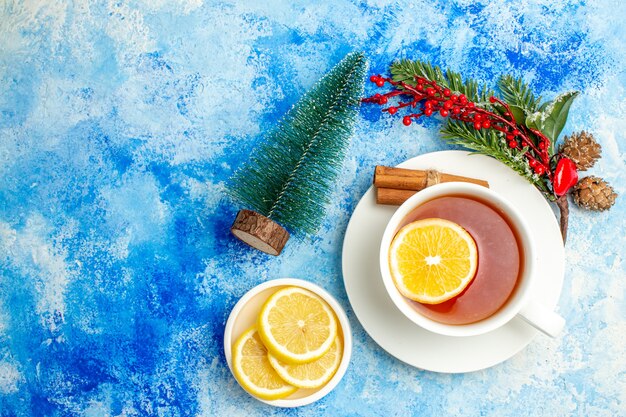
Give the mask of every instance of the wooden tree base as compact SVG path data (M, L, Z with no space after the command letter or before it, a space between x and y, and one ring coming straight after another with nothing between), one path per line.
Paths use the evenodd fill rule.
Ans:
M268 254L276 256L280 254L289 237L288 231L272 220L256 212L249 210L240 210L231 228L231 233L239 239L252 247Z

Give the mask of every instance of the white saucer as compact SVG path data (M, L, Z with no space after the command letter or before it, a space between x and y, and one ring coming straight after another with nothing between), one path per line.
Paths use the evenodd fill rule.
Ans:
M343 246L342 265L344 283L349 300L358 319L369 335L387 352L404 362L415 367L436 372L457 373L474 371L493 366L508 359L524 348L539 332L519 318L515 318L504 326L490 333L471 337L455 337L438 335L422 329L405 317L395 306L386 292L379 270L379 246L385 226L397 207L380 205L375 203L375 190L371 186L356 207L348 225ZM556 307L562 287L564 274L564 250L560 232L555 216L549 204L537 189L508 167L492 158L463 151L443 151L421 155L398 165L403 168L422 169L436 169L443 172L487 180L492 189L500 193L516 206L527 219L538 246L536 262L544 283L536 287L534 299L551 308Z

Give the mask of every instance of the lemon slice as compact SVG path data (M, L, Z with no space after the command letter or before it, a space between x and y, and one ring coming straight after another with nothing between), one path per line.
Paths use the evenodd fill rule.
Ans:
M270 296L263 306L258 319L258 328L261 339L273 356L285 363L296 364L310 362L319 358L329 350L337 334L337 323L333 312L326 302L314 293L300 287L291 286L280 289Z
M333 376L337 370L341 361L343 347L340 338L336 337L328 352L318 359L309 363L292 365L280 361L269 353L268 356L270 364L276 371L280 377L291 385L301 388L317 388L326 384Z
M477 247L471 235L459 225L447 220L436 218L430 218L413 222L403 227L396 235L391 244L389 252L389 264L392 277L397 288L401 294L412 300L428 304L437 304L448 300L458 295L470 284L476 272L478 260Z
M288 396L297 390L297 387L291 385L282 380L269 362L267 350L263 344L255 327L252 327L241 335L233 346L232 355L233 373L240 384L245 390L261 399L270 400L279 399Z

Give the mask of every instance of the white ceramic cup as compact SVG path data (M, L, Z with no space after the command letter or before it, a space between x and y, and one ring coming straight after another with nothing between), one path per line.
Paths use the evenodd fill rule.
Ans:
M504 325L518 315L537 329L553 338L560 333L565 322L562 317L532 299L532 292L541 285L541 277L537 272L534 238L531 234L524 218L514 206L496 192L488 188L469 183L459 182L449 182L435 185L420 191L403 203L392 216L385 229L380 248L380 267L383 281L386 289L393 302L404 315L419 326L434 333L450 336L474 336L492 331ZM492 315L475 323L456 325L442 323L428 318L420 313L414 306L414 302L404 297L395 286L390 271L388 258L389 248L393 239L407 215L419 206L433 199L450 195L459 196L465 195L484 201L504 213L518 234L524 252L522 274L518 280L516 288L503 307Z

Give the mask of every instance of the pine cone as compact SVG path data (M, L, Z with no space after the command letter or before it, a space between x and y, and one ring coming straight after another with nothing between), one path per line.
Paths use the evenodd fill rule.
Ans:
M617 195L611 186L601 178L593 176L590 176L583 178L574 186L573 195L574 202L579 206L588 210L601 211L609 209L615 202Z
M565 137L564 142L561 146L559 151L575 163L579 171L584 171L592 167L599 158L601 151L601 145L597 143L592 134L583 131L578 133L574 133L571 137Z

